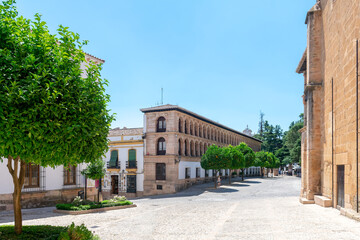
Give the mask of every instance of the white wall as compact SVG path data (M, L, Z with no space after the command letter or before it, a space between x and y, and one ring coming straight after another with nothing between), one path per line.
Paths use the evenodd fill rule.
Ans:
M54 169L49 167L45 168L45 171L42 171L44 168L40 167L40 188L43 190L57 190L74 187L74 185L64 186L64 177L63 172L64 166L59 166ZM3 162L0 162L0 194L8 194L13 193L13 183L11 175L8 171L7 164L7 159L4 159ZM80 183L80 187L84 187L84 178L81 174L77 173L77 183ZM86 168L86 164L79 164L77 167L77 171L81 172L82 169ZM45 175L44 179L42 174L46 174ZM32 191L29 188L28 191Z
M190 178L196 178L196 169L198 166L201 170L201 167L200 162L196 162L180 161L179 164L179 179L185 179L185 168L190 168ZM200 177L204 177L205 175L205 171L203 170L202 172L200 169Z

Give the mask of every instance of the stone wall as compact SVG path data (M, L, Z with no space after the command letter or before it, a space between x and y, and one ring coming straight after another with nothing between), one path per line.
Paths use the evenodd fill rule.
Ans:
M345 165L345 208L357 209L357 182L356 135L358 131L356 127L356 96L356 40L360 38L360 5L358 0L321 0L308 12L306 21L308 29L308 38L306 56L306 69L297 71L304 74L304 99L305 127L302 131L302 184L301 196L310 199L314 199L314 194L320 194L333 200L333 206L337 207L337 165Z
M84 190L84 188L71 188L73 189L50 190L46 191L26 192L22 193L22 208L26 209L27 208L32 208L43 207L54 206L59 203L68 203L72 201L78 195L78 191ZM13 203L12 194L0 194L0 204L9 205L11 207ZM87 198L92 201L96 200L97 195L97 191L95 187L91 187L87 189Z

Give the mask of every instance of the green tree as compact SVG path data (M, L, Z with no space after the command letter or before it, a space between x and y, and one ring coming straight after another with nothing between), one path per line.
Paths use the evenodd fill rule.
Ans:
M231 164L231 158L227 156L223 153L222 148L221 148L216 145L211 145L203 155L201 159L201 167L206 170L214 170L215 173L213 177L214 178L215 188L217 187L216 180L216 176L218 171L222 169L228 169Z
M243 142L236 146L236 148L239 152L243 154L244 158L244 159L241 164L242 176L242 181L244 181L244 169L249 167L254 166L255 157L255 153L254 152L246 143Z
M13 179L14 187L13 199L16 233L20 234L22 230L21 199L21 190L24 183L26 163L31 163L46 167L77 165L82 162L89 163L101 158L107 149L107 136L112 117L106 107L110 97L105 94L105 87L108 82L100 77L101 66L88 61L86 71L87 77L83 79L81 65L85 60L85 55L82 49L86 42L81 42L79 35L72 32L60 25L57 31L58 35L52 35L38 13L33 21L18 15L14 0L7 0L0 4L0 130L0 159L7 158L7 167Z
M226 156L230 157L231 161L230 163L231 163L229 167L228 167L230 171L229 178L229 184L231 184L231 182L232 170L236 170L241 168L242 164L244 161L244 155L235 147L231 145L230 145L226 147L223 147L223 151L225 152L225 156Z
M263 169L269 165L268 160L267 152L263 151L260 151L255 153L255 158L254 165L261 168L261 174L262 178L264 176L263 173Z
M269 167L272 174L273 177L273 170L274 168L278 168L280 165L280 160L272 153L267 152L268 163L268 167Z
M105 175L106 174L105 163L103 160L99 159L94 162L92 162L88 165L86 169L85 169L81 172L85 177L93 180L97 180L103 178ZM99 200L99 193L100 187L98 190L98 202ZM87 190L86 188L85 191Z
M289 150L289 154L291 161L291 163L299 163L301 159L301 134L299 131L303 126L303 121L301 120L296 122L292 122L289 128L289 131L287 131L284 137L284 144Z

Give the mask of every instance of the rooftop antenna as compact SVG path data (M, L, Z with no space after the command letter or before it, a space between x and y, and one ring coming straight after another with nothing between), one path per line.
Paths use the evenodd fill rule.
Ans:
M161 88L161 105L163 105L163 88Z

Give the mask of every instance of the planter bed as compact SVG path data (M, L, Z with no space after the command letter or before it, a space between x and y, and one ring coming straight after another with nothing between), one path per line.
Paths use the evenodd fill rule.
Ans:
M65 214L72 215L77 215L91 213L102 212L112 210L124 209L129 208L137 207L137 205L136 204L132 204L130 205L114 206L98 208L91 209L85 210L62 210L56 209L52 211L55 213Z

